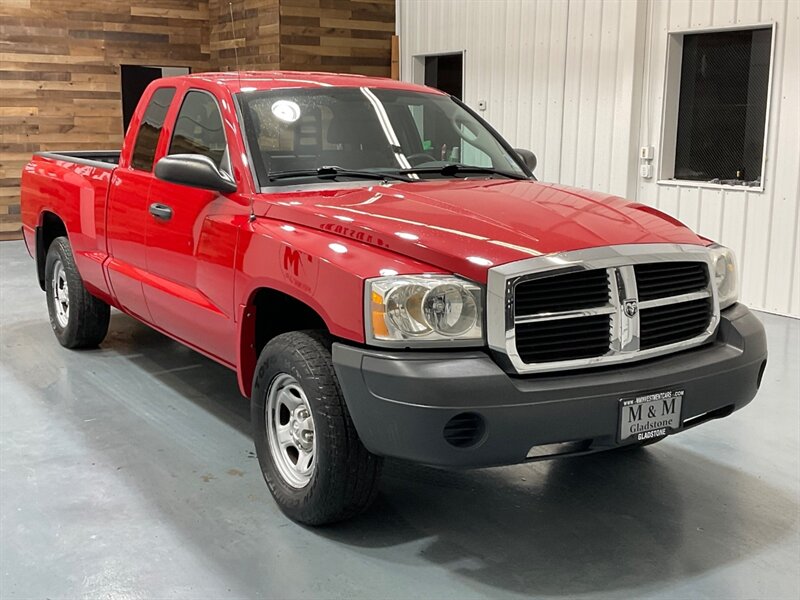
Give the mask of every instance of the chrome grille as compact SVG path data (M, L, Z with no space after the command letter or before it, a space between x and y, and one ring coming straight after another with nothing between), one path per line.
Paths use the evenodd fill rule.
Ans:
M516 346L521 359L526 363L540 363L585 358L602 355L608 352L610 339L611 323L610 315L595 315L591 316L552 320L543 320L527 323L521 323L516 326Z
M488 339L490 347L506 356L513 369L520 373L542 372L637 360L703 344L715 333L719 317L716 295L709 274L710 257L706 248L696 246L657 245L631 245L586 250L541 257L490 269L487 289Z
M609 283L607 273L602 270L582 270L521 282L515 288L515 313L516 317L541 313L574 310L603 306L609 304Z
M704 263L692 262L674 262L636 265L635 269L636 281L639 300L646 300L682 294L704 289L708 286L708 269Z
M600 356L608 352L611 333L611 296L609 275L605 269L572 271L531 279L522 279L513 289L517 350L523 362L530 364ZM585 316L582 311L601 309L608 309L604 313Z
M712 313L710 298L701 299L643 309L640 316L640 349L648 349L693 338L703 333L707 327Z

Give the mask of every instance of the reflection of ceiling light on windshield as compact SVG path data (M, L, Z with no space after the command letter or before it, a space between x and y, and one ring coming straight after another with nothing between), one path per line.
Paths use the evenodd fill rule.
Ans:
M342 254L347 252L347 248L343 245L338 243L331 243L330 245L329 243L329 248L334 252Z
M298 120L301 113L300 108L297 103L289 100L278 100L272 104L271 111L276 118L287 123L292 123Z
M405 239L411 241L417 241L420 237L414 234L403 232L396 232L395 235L403 239Z

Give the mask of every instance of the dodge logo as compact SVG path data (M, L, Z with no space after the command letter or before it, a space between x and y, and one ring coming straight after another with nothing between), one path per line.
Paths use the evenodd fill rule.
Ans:
M624 300L624 312L629 318L633 318L636 314L638 310L638 305L637 300L632 299L630 300Z

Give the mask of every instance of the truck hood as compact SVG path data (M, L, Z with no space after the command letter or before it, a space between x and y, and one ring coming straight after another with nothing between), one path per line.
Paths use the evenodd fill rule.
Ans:
M705 241L678 221L650 207L605 194L539 182L510 180L433 180L417 182L289 192L259 196L259 200L266 200L260 213L269 218L317 229L389 250L480 282L486 282L488 267L541 255L608 245L653 243L672 243L705 245Z

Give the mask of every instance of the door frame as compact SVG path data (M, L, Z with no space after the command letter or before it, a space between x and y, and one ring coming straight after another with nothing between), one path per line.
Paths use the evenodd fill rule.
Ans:
M412 82L421 85L425 85L425 59L429 57L434 57L452 55L461 55L462 59L462 79L461 94L462 102L466 97L466 53L466 49L458 50L433 52L411 56L411 60L412 69L411 78Z

